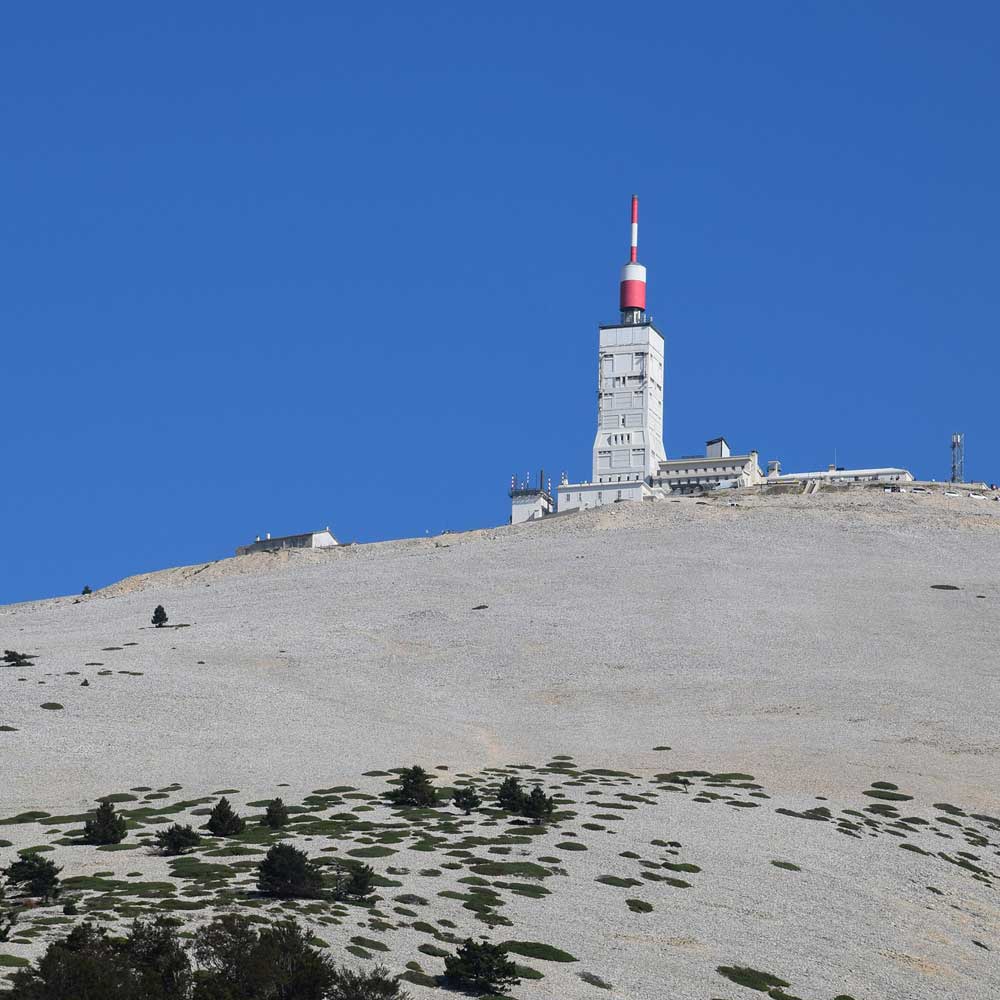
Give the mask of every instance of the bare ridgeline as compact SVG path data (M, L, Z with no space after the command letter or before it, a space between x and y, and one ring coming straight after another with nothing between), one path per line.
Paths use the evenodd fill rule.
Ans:
M124 933L133 916L169 913L192 930L229 911L276 919L294 913L336 960L365 968L384 961L413 997L443 995L444 958L470 936L503 944L522 971L517 997L755 997L759 986L799 998L992 998L998 995L1000 812L996 731L1000 504L967 496L824 485L815 493L760 487L610 506L518 526L399 542L264 552L137 577L89 596L0 608L0 645L30 657L0 669L0 753L4 766L0 867L30 846L61 868L62 892L50 905L23 909L10 940L0 945L0 974L41 954L48 942L89 918ZM258 866L279 837L319 863L323 895L289 906L260 893ZM430 810L408 809L386 798L401 768L420 763L434 779L440 798ZM113 796L128 829L112 850L83 843L84 820L100 796ZM555 811L535 823L497 800L504 779L514 777L554 798ZM202 836L190 855L163 857L154 836L176 822ZM358 901L337 895L344 865L374 869L374 895ZM247 823L238 834L213 836L204 826L223 794ZM266 803L280 795L291 821L278 832L261 825ZM482 802L467 815L450 797L468 789ZM169 623L154 629L149 614L162 603Z

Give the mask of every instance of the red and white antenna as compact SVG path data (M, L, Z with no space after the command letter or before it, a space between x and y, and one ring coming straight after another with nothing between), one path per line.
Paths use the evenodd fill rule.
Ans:
M620 286L620 307L623 323L629 325L641 324L646 305L646 268L637 262L638 216L638 197L633 195L631 205L631 230L630 261L622 268Z

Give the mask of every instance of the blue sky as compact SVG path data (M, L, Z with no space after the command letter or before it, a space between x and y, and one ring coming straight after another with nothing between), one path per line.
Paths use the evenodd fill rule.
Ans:
M595 425L596 325L617 318L617 273L627 254L629 195L641 195L640 258L649 268L649 306L666 337L665 444L669 455L691 454L716 434L792 468L899 463L922 477L947 478L951 431L966 431L968 476L1000 481L997 405L1000 230L997 38L1000 10L995 4L864 3L256 4L9 5L0 16L2 444L0 603L80 591L139 571L224 557L260 532L287 533L329 524L342 539L362 541L506 523L510 473L539 468L587 477Z

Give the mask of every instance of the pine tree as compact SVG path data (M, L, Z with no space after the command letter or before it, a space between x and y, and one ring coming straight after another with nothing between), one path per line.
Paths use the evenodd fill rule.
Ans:
M551 796L547 796L539 786L535 786L529 795L524 798L521 811L523 815L533 820L535 824L539 824L545 819L550 817L554 811L554 800Z
M114 804L106 800L100 804L92 818L87 820L84 827L84 838L87 843L98 845L116 844L122 841L126 834L127 823L125 817L116 814Z
M227 798L223 797L213 808L207 824L208 829L214 836L236 836L244 830L245 822L233 809Z
M265 815L261 820L261 825L265 825L274 829L286 826L289 822L289 816L287 808L280 797L268 803Z
M179 855L198 846L201 842L201 837L190 825L182 826L178 823L154 834L157 844L164 855L173 856Z
M57 867L52 861L35 854L28 854L20 857L5 870L7 881L12 885L22 887L29 895L43 898L46 903L59 894L60 889L58 876L62 869Z
M468 937L454 955L445 956L445 978L448 983L457 987L473 991L477 994L488 993L495 994L505 992L508 988L520 984L515 964L507 958L507 954L501 946L486 942L478 943Z
M517 778L512 776L506 778L500 786L497 795L497 801L501 809L511 813L520 814L523 810L526 797Z
M419 807L433 807L437 802L437 794L431 783L431 776L419 766L415 766L401 771L399 785L387 793L389 800L397 805L405 805Z
M151 621L152 624L157 627L161 627L168 622L168 618L164 608L162 605L157 605L154 611Z
M482 800L473 787L469 786L464 786L457 789L452 797L452 801L454 805L465 812L465 815L469 815L472 810L476 809L482 804Z
M335 891L336 897L342 899L346 898L363 899L371 895L374 891L374 871L370 866L362 864L349 866L343 865L339 866L336 880Z
M305 853L286 843L280 843L271 847L258 869L258 890L263 894L280 898L319 898L322 894L322 875L313 862L311 862Z
M86 596L92 594L92 590L89 585L85 585L82 590L81 593L82 596Z

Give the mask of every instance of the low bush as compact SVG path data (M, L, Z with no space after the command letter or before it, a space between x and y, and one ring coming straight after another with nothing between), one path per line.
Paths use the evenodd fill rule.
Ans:
M156 832L155 837L157 845L164 855L173 856L180 855L198 846L201 842L201 837L190 825L182 826L178 824L174 824L163 830Z

